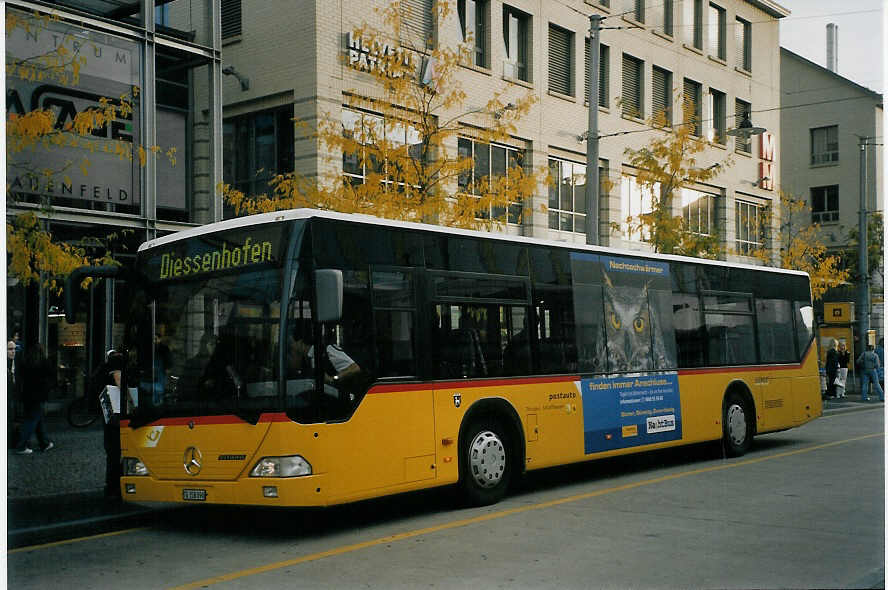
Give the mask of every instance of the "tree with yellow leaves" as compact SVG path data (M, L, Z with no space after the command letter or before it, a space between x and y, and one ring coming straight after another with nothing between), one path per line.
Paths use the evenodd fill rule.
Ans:
M682 215L676 215L674 209L674 198L680 197L681 189L711 180L733 163L730 158L702 168L698 164L698 156L707 146L706 140L693 134L694 125L687 122L694 120L692 105L688 105L684 124L667 127L663 113L658 113L647 123L663 130L645 146L638 149L626 148L627 163L638 171L634 180L649 198L650 210L627 218L620 223L611 223L611 230L616 232L640 233L656 252L714 259L721 253L718 234L714 233L705 234L693 231Z
M753 251L752 255L770 265L807 272L810 276L812 295L815 300L820 299L828 289L839 285L847 280L850 272L842 267L840 255L830 254L819 237L821 226L816 223L811 223L811 209L803 199L799 199L782 190L778 190L779 226L777 230L781 248L778 253L765 246ZM762 217L761 222L763 227L770 227L775 212L769 208Z
M273 177L269 194L247 195L227 184L221 187L224 198L238 215L301 207L308 207L351 213L365 213L392 219L429 222L458 227L485 229L520 220L525 202L532 196L545 172L529 170L520 151L503 150L501 163L492 166L492 173L476 170L469 143L459 139L469 133L474 143L484 145L507 139L535 101L533 94L523 91L512 96L494 94L484 106L468 109L464 106L467 97L457 76L462 65L472 64L471 39L454 47L440 46L431 49L427 39L409 39L401 19L405 8L396 0L380 11L386 30L379 30L366 24L348 35L351 43L358 47L368 46L372 61L360 64L379 90L376 97L361 96L356 92L346 93L343 114L338 110L324 114L315 125L297 119L296 128L313 141L322 161L318 177L293 172ZM452 17L450 3L442 0L434 4L438 23ZM376 39L402 39L401 47L380 46Z
M77 87L87 60L90 43L69 33L62 34L53 26L61 20L55 14L36 12L29 14L13 10L6 10L6 38L18 41L13 51L7 44L6 61L7 89L6 147L7 161L7 207L22 201L38 204L37 210L22 211L6 219L8 272L26 285L34 281L60 292L63 277L78 266L113 263L107 241L96 239L92 254L83 247L55 241L47 229L45 219L52 216L52 196L73 185L70 175L76 170L84 177L88 175L97 154L106 159L145 164L148 151L159 152L161 148L136 145L130 136L120 130L121 121L132 119L139 92L138 86L132 86L118 97L97 97L96 106L73 113L62 108L28 108L18 91L22 87L45 93ZM167 156L174 164L176 155L174 149L167 151Z

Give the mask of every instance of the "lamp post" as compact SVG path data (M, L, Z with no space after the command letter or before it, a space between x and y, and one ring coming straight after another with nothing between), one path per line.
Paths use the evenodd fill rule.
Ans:
M858 243L858 266L860 279L857 314L859 325L860 350L854 353L859 354L867 349L867 334L869 330L869 288L868 255L867 203L866 192L867 171L866 167L867 141L871 138L861 137L859 141L859 214Z
M600 24L604 17L593 13L590 17L590 58L587 76L590 81L588 98L588 128L586 136L587 147L586 178L585 194L586 198L586 243L592 245L598 245L599 174L598 169L599 152L598 119L598 108L600 61Z

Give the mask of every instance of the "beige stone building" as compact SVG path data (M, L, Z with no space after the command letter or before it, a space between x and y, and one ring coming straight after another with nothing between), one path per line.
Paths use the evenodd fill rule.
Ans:
M692 97L699 111L696 133L709 139L709 147L697 157L699 168L732 160L711 183L686 190L675 203L675 214L684 214L696 231L719 234L730 259L752 261L742 254L772 237L770 229L760 230L761 216L773 202L780 179L780 79L779 20L790 12L771 0L454 0L448 18L436 19L433 0L402 0L407 33L452 46L470 37L475 43L472 61L460 73L467 97L460 110L439 115L457 118L466 125L466 139L451 149L471 149L475 158L494 160L513 150L523 151L525 166L546 167L567 180L552 188L542 183L520 224L511 224L503 230L514 234L574 242L585 242L585 204L583 190L586 144L577 137L588 128L586 69L589 15L602 14L602 86L599 96L600 165L613 185L599 201L598 243L641 250L648 248L639 235L613 230L611 225L643 210L646 202L623 159L626 147L640 148L659 133L644 122L655 112L665 108L673 124L682 123L682 97ZM328 113L348 121L374 113L355 114L344 108L346 92L370 97L380 94L372 76L360 70L360 62L369 58L359 46L349 62L350 34L365 23L382 28L377 9L386 4L381 0L222 1L223 64L239 74L223 78L225 180L246 191L261 191L271 173L292 169L315 175L324 163L317 146L294 138L288 119L293 116L310 120ZM479 124L478 115L460 115L483 106L495 91L510 97L531 91L539 100L514 134L504 145L478 145L471 139L470 126ZM749 111L754 125L766 128L767 134L746 141L725 135ZM392 37L375 41L397 47L402 41Z

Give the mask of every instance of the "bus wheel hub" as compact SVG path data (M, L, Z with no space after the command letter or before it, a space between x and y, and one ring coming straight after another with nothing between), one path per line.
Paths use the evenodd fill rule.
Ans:
M731 440L736 444L742 444L745 440L747 432L745 413L741 407L735 404L730 407L728 411L728 427Z
M469 448L469 464L473 478L478 485L483 488L493 488L502 480L506 465L505 447L500 439L494 432L488 431L478 432Z

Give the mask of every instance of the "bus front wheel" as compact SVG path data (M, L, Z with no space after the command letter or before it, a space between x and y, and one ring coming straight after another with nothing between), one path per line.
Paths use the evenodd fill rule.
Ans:
M736 393L730 393L726 399L723 418L723 434L724 448L727 455L731 457L741 456L747 452L751 446L754 432L754 423L750 408L746 401Z
M467 500L474 505L485 505L497 502L505 495L511 476L511 455L512 451L506 429L496 420L486 419L473 422L466 432L461 452L460 485Z

